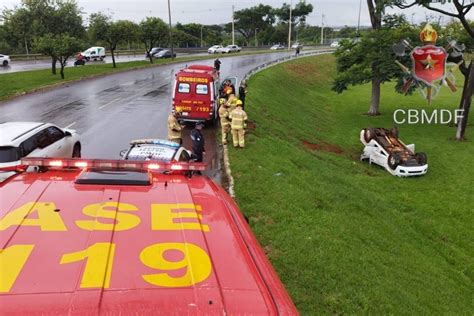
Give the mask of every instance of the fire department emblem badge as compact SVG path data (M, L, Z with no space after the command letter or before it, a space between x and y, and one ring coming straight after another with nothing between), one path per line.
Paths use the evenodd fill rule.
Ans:
M405 56L405 50L409 48L412 65L410 69L398 61L396 62L405 74L404 84L401 90L406 94L414 86L418 89L423 97L431 104L432 98L436 95L443 84L447 85L454 93L457 90L454 83L455 79L454 70L458 68L460 64L449 65L447 62L448 56L448 51L458 49L455 41L450 42L446 48L436 46L437 37L438 37L436 30L428 23L421 32L419 37L424 46L412 47L410 43L405 40L398 44L394 45L394 50L397 56Z

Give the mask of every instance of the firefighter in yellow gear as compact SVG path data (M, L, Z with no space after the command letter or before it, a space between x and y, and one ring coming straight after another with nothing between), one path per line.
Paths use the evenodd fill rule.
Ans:
M229 113L235 110L237 102L239 99L233 94L231 94L228 99L227 102L227 104L229 108Z
M225 101L225 99L221 98L219 102L220 103L219 112L220 121L221 127L222 140L222 144L225 145L227 144L227 135L230 133L231 129L231 121L229 117L230 116L229 107Z
M178 119L180 112L173 109L171 113L168 117L167 123L168 131L168 140L178 143L178 144L182 144L182 131L184 127L184 125L179 124Z
M246 122L248 118L246 112L242 108L242 101L237 99L236 104L236 108L230 114L231 124L231 128L233 140L233 144L236 149L238 147L243 148L245 147L245 138L244 140L245 134Z

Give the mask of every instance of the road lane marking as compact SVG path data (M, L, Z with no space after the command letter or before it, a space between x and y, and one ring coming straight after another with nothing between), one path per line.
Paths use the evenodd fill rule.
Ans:
M120 97L118 98L117 98L103 105L98 108L99 110L104 108L109 105L121 99Z
M75 125L77 122L72 122L72 123L68 125L65 127L64 128L64 129L68 129Z

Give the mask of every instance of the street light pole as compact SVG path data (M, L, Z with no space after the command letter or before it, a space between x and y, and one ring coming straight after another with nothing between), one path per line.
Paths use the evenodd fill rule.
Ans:
M293 0L291 0L290 6L289 19L289 24L288 41L288 50L292 49L291 48L291 37L292 21L292 6Z
M171 11L170 6L170 0L168 0L168 6L169 24L169 37L170 41L171 55L171 59L174 59L174 50L173 46L172 29Z
M203 45L203 26L201 23L201 28L200 37L201 41L200 39L200 46L202 49Z
M357 36L360 36L360 28L361 12L362 0L360 0L359 7L358 21L357 32Z
M255 47L259 46L258 45L257 38L257 34L258 28L256 28L255 31Z
M234 28L234 5L232 5L232 45L235 45Z
M321 35L321 45L325 44L324 43L324 14L322 14L322 20Z

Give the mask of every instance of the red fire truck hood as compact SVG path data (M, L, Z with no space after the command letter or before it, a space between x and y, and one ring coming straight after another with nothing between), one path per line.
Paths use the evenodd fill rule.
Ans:
M296 311L268 263L254 247L260 248L248 231L237 208L223 190L205 177L188 178L181 175L154 174L151 186L85 185L73 183L78 173L72 170L38 174L22 173L0 189L0 266L2 277L0 284L0 305L2 313L27 314L182 314L292 314Z

